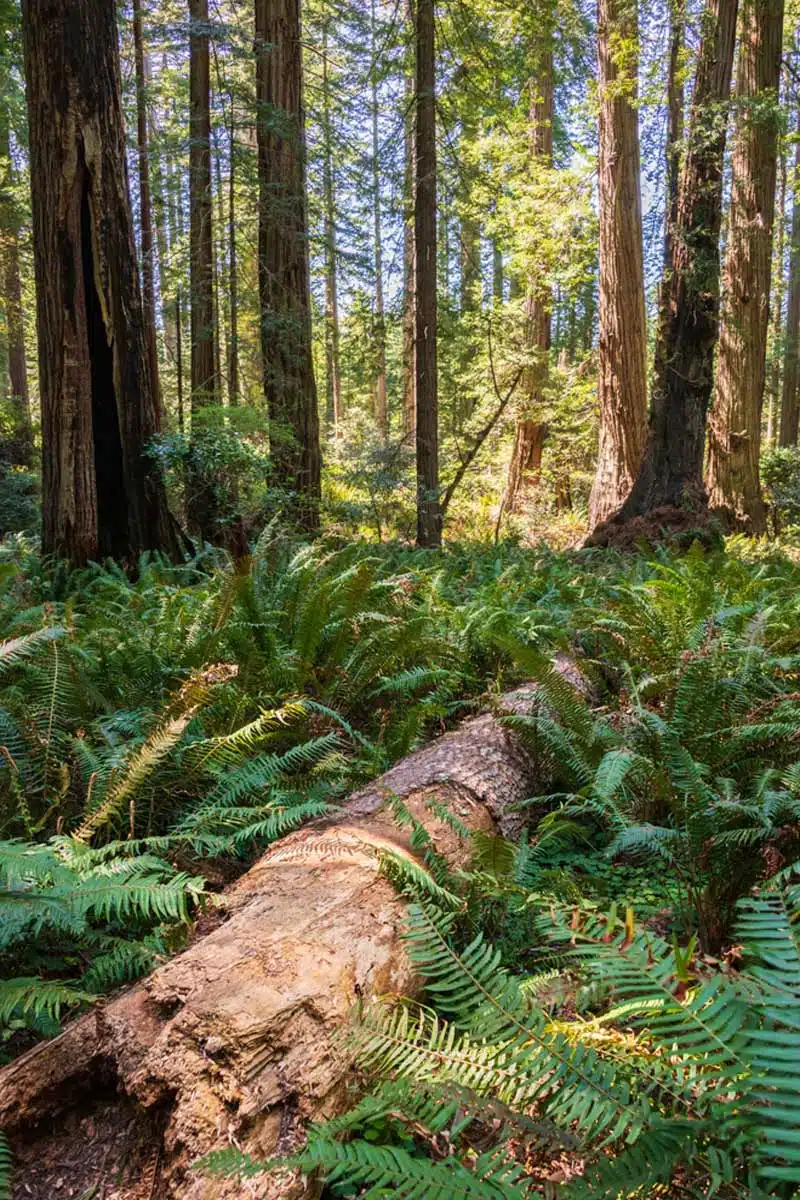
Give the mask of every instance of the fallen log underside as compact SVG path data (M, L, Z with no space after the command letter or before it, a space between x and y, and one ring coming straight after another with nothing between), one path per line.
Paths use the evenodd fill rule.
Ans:
M0 1127L7 1131L17 1161L14 1200L95 1197L99 1200L217 1200L233 1196L289 1199L317 1194L301 1180L266 1176L241 1184L195 1172L191 1163L210 1150L234 1144L261 1158L294 1148L308 1119L337 1114L349 1104L355 1079L335 1037L358 1000L389 992L412 994L419 988L404 952L401 936L404 908L393 887L377 870L372 844L411 853L386 808L387 797L398 796L429 831L437 849L456 864L469 854L453 829L431 811L431 800L444 805L471 829L509 829L507 813L535 787L534 765L497 716L531 708L535 684L502 697L494 714L482 714L409 757L352 798L333 819L291 835L263 857L225 894L222 923L143 981L71 1023L60 1037L33 1049L0 1072Z

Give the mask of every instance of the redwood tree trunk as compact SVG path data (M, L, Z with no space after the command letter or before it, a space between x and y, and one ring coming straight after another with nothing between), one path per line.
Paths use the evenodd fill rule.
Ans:
M712 389L714 352L717 340L719 299L719 244L727 106L729 101L738 0L706 0L703 34L699 50L685 158L682 168L664 315L657 334L654 376L647 442L643 460L631 493L615 519L615 524L662 509L697 511L700 518L707 512L707 499L702 482L706 418Z
M127 177L115 0L26 0L22 7L29 120L43 440L43 550L79 563L107 555L130 561L147 548L178 556L180 547L157 466L145 452L156 431L156 409L136 257Z
M541 478L542 457L548 431L548 424L531 419L519 419L516 424L515 437L511 460L509 467L505 506L509 504L508 496L513 497L518 502L521 496L527 494L539 485Z
M599 160L598 167L599 213L599 303L598 392L600 419L598 465L589 505L589 524L591 530L619 509L631 489L644 453L647 412L647 337L644 286L643 245L637 100L637 61L627 48L638 41L636 0L599 0L598 15ZM626 44L624 59L620 59L619 42Z
M375 0L371 0L370 23L372 64L370 73L372 144L371 164L372 172L375 291L374 329L375 351L374 384L375 390L375 414L377 429L381 438L387 438L389 429L387 383L386 346L386 328L383 277L384 273L381 210L381 185L378 76L379 66L379 51L377 33Z
M420 547L437 548L441 545L442 518L439 499L437 337L437 185L435 91L435 41L434 0L417 0L416 14L415 151L415 312L417 513L417 543Z
M240 401L240 389L238 305L239 301L238 258L236 217L236 170L237 162L235 108L233 92L231 94L229 145L230 160L229 167L229 270L230 316L228 359L228 378L229 404L236 407Z
M800 386L800 103L797 114L797 140L795 148L795 169L793 183L793 207L792 214L788 304L779 436L779 445L783 447L794 446L798 440L798 415L800 411L800 398L797 391Z
M196 529L202 541L214 541L218 534L216 497L213 478L197 451L196 434L204 419L204 411L217 403L215 335L213 209L211 162L209 18L208 0L189 0L191 25L190 46L190 384L191 391L192 443L186 476L187 483L186 504L190 527Z
M142 0L133 0L133 22L136 86L137 116L137 132L142 270L142 295L144 314L146 343L159 428L161 423L161 405L155 315L156 311L155 294L154 242L151 198L146 89L147 85L143 31Z
M779 121L778 100L784 0L742 0L737 71L738 123L733 158L732 187L724 279L723 302L714 397L709 423L709 449L706 480L710 507L727 526L760 535L765 529L765 509L760 486L761 421L766 377L766 358Z
M313 373L306 203L304 112L302 98L302 62L299 0L255 0L257 127L259 185L259 281L264 388L270 423L271 452L275 483L291 495L299 523L309 530L318 527L321 465L316 385Z
M407 110L404 133L405 152L403 256L404 277L403 286L403 430L406 435L414 435L416 426L415 303L415 222L414 218L415 198L415 151L413 102L415 82L411 72L406 75L405 99ZM413 14L407 12L409 26L413 27Z
M543 441L540 436L543 395L548 373L548 360L551 344L552 288L533 270L527 281L525 309L525 346L531 361L521 380L521 411L516 424L515 439L502 508L509 513L518 511L524 498L526 481L538 480ZM532 170L552 165L553 139L553 61L554 11L550 0L544 0L536 9L537 25L532 78L529 83L529 158ZM539 459L535 472L525 466Z
M328 423L335 431L339 431L343 417L340 360L340 339L338 293L338 270L336 224L336 203L333 164L333 135L331 115L330 83L328 69L328 16L324 18L322 45L323 93L323 190L324 212L325 268L325 342L326 364L326 415Z
M15 172L10 150L9 114L4 101L0 101L0 161L3 177L0 187L0 234L2 238L3 294L6 317L8 352L8 393L13 415L14 427L10 438L3 448L3 456L13 465L29 467L33 464L33 440L25 344L25 334L21 287L19 253L19 218L13 196Z
M210 66L208 26L209 18L208 0L189 0L192 26L190 41L190 265L191 319L191 395L193 416L216 401L214 326L214 260L210 117Z

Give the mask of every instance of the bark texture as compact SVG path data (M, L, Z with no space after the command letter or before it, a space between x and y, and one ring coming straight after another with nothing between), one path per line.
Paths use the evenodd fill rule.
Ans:
M598 397L600 418L598 464L589 504L589 525L591 530L617 511L630 492L644 453L647 411L647 335L644 288L643 245L637 100L637 56L629 50L638 40L636 0L598 0L599 159L598 164L599 220L599 279Z
M784 447L796 445L798 438L798 416L800 412L800 397L798 393L800 386L800 103L797 115L797 140L795 149L789 278L789 294L787 312L785 353L780 415L779 446Z
M142 983L72 1024L58 1039L36 1048L0 1072L0 1124L9 1134L20 1165L19 1197L38 1186L65 1111L83 1108L83 1118L69 1134L77 1166L59 1195L69 1198L106 1182L105 1200L134 1200L142 1176L152 1183L152 1200L214 1200L243 1195L240 1184L198 1174L191 1167L198 1156L233 1143L259 1157L290 1150L301 1138L304 1121L342 1111L348 1102L349 1063L335 1036L355 1005L391 991L414 995L419 989L400 938L405 906L377 869L376 851L387 849L410 856L411 847L386 810L387 797L400 797L429 830L438 849L457 865L468 861L468 848L434 812L430 801L448 806L469 828L514 832L513 806L544 784L547 766L532 762L497 716L530 710L537 703L535 684L500 698L496 713L480 716L408 758L351 798L337 818L302 831L277 844L225 895L223 923ZM294 1179L266 1177L253 1181L251 1196L286 1200L304 1194ZM134 1180L126 1176L124 1162L132 1135L142 1140L143 1114L149 1114L149 1168L137 1165ZM98 1134L110 1111L122 1117L130 1133ZM558 668L578 685L582 682L568 659Z
M548 427L546 423L527 418L519 418L516 423L514 443L509 467L506 492L505 508L509 511L518 511L522 497L529 495L540 484L543 453L548 431ZM512 507L508 510L509 498L513 501Z
M502 507L507 514L517 512L525 498L526 481L538 482L546 427L541 419L548 373L548 362L552 337L552 288L532 269L527 280L525 304L525 349L530 361L521 379L521 411L516 423L514 444ZM554 11L550 0L540 0L535 9L537 24L534 39L534 62L529 87L528 156L531 172L551 167L553 151L553 61Z
M155 314L155 248L151 197L149 147L147 113L147 80L142 7L142 0L133 0L133 19L137 120L137 142L139 185L142 274L142 294L146 343L159 428L161 423L161 406Z
M190 175L189 188L190 210L190 403L192 423L192 443L186 475L186 507L190 528L198 533L202 542L213 542L219 534L216 494L213 478L197 447L199 430L208 419L206 411L217 403L217 360L215 346L214 257L210 101L209 0L189 0L191 26L190 41Z
M647 442L643 460L631 493L614 519L615 526L633 518L668 509L695 512L700 520L707 512L707 497L702 484L706 418L712 389L714 353L717 339L719 299L719 242L722 208L723 166L738 0L706 0L685 155L682 167L663 318L658 330ZM613 532L601 526L592 540L606 540Z
M302 91L302 56L299 0L255 0L257 127L259 188L259 281L264 388L270 423L270 443L275 483L292 495L297 517L302 526L312 530L318 526L321 464L316 384L313 372L306 202L305 137Z
M417 543L420 547L437 548L441 543L442 518L439 499L437 323L437 177L435 87L435 39L434 0L417 0L416 13L415 154L415 321L417 514Z
M779 122L778 100L784 0L741 0L736 89L738 117L732 169L732 185L723 290L723 303L714 394L709 423L709 441L706 480L710 507L726 527L760 535L765 531L765 510L760 484L761 421L766 377L766 360Z
M131 561L144 549L159 549L176 557L181 549L157 466L144 452L156 431L156 404L147 351L145 324L136 259L126 167L115 0L51 0L45 5L29 0L22 7L30 138L43 447L43 551L79 563L105 556Z
M386 328L384 293L384 265L381 206L381 186L380 135L379 128L380 100L378 86L380 61L375 0L371 0L370 17L371 56L372 60L370 75L372 151L371 157L375 287L374 326L374 378L375 416L378 433L384 439L388 436L389 426L387 387Z
M191 24L190 51L190 288L191 310L191 391L193 416L200 414L203 408L216 403L216 364L214 330L214 273L213 208L211 165L209 19L208 0L189 0Z
M340 338L338 292L338 269L336 223L336 205L333 160L333 130L331 118L331 88L329 76L328 49L329 23L326 17L323 27L322 42L323 133L323 181L325 268L325 346L326 368L326 418L329 426L338 432L343 415L340 361Z
M13 416L13 431L3 447L3 456L10 464L26 467L33 466L34 449L25 345L25 329L21 288L19 240L19 216L14 198L15 173L10 146L10 122L6 104L3 100L0 112L0 169L2 176L0 183L0 237L2 241L3 300L6 316L8 359L8 394Z
M414 217L415 195L414 82L413 74L409 72L406 77L405 95L407 110L404 125L405 160L404 185L405 206L403 240L403 431L406 436L415 435L416 421L415 307L415 222ZM407 15L409 26L413 26L413 17L409 11Z

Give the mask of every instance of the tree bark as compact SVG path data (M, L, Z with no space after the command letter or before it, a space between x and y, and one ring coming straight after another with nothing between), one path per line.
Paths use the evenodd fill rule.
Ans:
M405 152L404 197L405 201L403 241L403 431L407 436L416 434L416 375L415 352L416 327L415 308L415 222L414 218L415 196L414 79L412 73L408 71L405 81L405 94L406 110L404 122L404 146ZM413 30L414 22L410 7L410 0L407 0L407 20L409 28Z
M10 128L8 108L3 99L0 109L0 167L2 174L0 185L0 234L2 238L3 294L6 317L8 352L8 393L13 419L13 430L11 436L2 449L2 456L12 465L27 467L33 466L34 450L25 343L25 331L21 287L19 252L19 216L14 198L15 173L10 146Z
M644 286L643 245L637 99L637 56L629 48L638 44L637 0L599 0L598 17L599 160L598 165L599 216L599 301L598 396L600 416L598 464L589 504L589 525L591 530L617 511L629 493L641 462L645 444L647 415L647 335Z
M685 0L670 0L669 10L670 20L670 43L667 84L667 126L665 156L666 160L666 194L664 250L664 270L668 271L672 260L674 233L677 220L684 118L684 89L682 73L682 58L685 36ZM661 304L665 303L667 293L662 279Z
M532 419L519 419L516 424L515 437L511 460L509 467L504 510L509 512L518 511L521 497L527 495L540 485L543 452L548 432L548 424ZM514 502L511 507L508 497L512 497Z
M785 210L786 206L787 168L785 138L779 138L778 188L776 199L776 226L773 237L772 295L770 302L770 314L771 326L768 367L767 399L766 446L771 450L776 447L779 418L783 329L783 311L786 281L784 268L786 241Z
M519 511L524 498L526 481L538 482L544 438L541 416L548 373L548 361L551 345L552 288L533 270L528 278L525 306L525 348L531 360L523 375L521 383L521 412L516 422L514 446L502 506L506 513ZM545 0L536 8L537 26L535 37L533 73L529 83L529 160L531 171L551 167L553 148L553 61L554 11L550 0Z
M417 0L416 10L415 139L415 297L416 443L417 488L417 543L419 547L438 548L441 544L442 519L439 498L437 340L437 182L435 91L435 45L434 0Z
M154 246L150 178L150 171L147 108L147 83L144 48L142 0L133 0L133 23L137 113L137 133L142 271L142 298L144 313L146 344L156 408L157 427L161 427L161 402L156 325Z
M381 211L381 185L378 82L379 54L375 0L371 0L370 14L371 66L370 77L372 142L371 151L375 287L374 333L375 343L375 417L379 436L384 439L388 436L389 427L387 387L386 344L386 327L384 297L384 274Z
M227 223L225 219L225 193L222 176L222 158L221 141L218 127L213 132L213 152L216 205L216 225L217 235L214 247L215 326L215 374L220 405L225 403L225 384L227 377L227 363L223 363L222 352L223 346L228 346L226 305L223 299L225 288L224 276L226 259L225 234L227 230Z
M238 320L239 289L237 231L236 222L236 128L234 98L231 93L229 140L230 163L229 168L229 272L230 320L228 358L228 374L229 404L236 407L240 402L239 328Z
M329 19L326 13L322 34L323 138L323 183L325 262L325 344L326 366L326 415L329 426L338 434L343 416L340 361L340 338L338 292L338 269L336 223L336 203L333 161L333 137L328 55Z
M190 372L192 440L186 474L187 487L186 506L191 528L196 529L203 542L213 542L218 536L218 514L214 481L198 449L198 433L217 401L215 333L213 208L211 152L209 11L208 0L189 0L191 28L190 37Z
M27 0L22 8L29 121L43 441L43 551L79 564L108 555L132 563L144 549L158 549L178 558L181 550L179 534L169 512L157 464L145 453L157 426L127 179L115 0L51 0L46 6Z
M800 398L798 391L800 384L800 103L798 103L797 116L797 140L795 146L795 165L793 181L793 205L792 214L787 318L779 438L779 446L786 447L796 445L798 440L798 417L800 413Z
M417 996L421 984L407 957L401 937L405 906L378 869L382 852L414 857L410 841L391 818L390 803L398 797L430 833L435 848L457 866L469 861L469 848L434 809L448 808L468 828L514 833L519 819L514 806L546 786L546 765L533 762L498 717L508 713L530 712L536 704L536 684L502 697L495 714L477 717L406 759L348 801L340 815L278 842L224 897L221 925L142 982L67 1027L62 1036L33 1050L0 1071L0 1124L11 1138L19 1167L19 1185L44 1185L64 1127L59 1114L82 1103L86 1117L67 1131L73 1197L113 1179L115 1200L133 1200L144 1177L159 1200L221 1200L242 1195L240 1182L202 1175L191 1166L203 1154L232 1143L259 1157L288 1152L302 1141L304 1122L343 1111L351 1100L352 1072L337 1035L355 1005L387 992ZM261 1178L255 1186L262 1200L289 1200L306 1194L296 1177ZM576 669L563 658L556 667L580 687Z
M304 112L302 98L302 62L299 0L255 0L258 168L259 172L259 281L264 388L270 423L271 452L275 483L291 495L291 506L300 524L310 530L318 528L321 464L316 384L313 373L306 203Z
M214 274L213 207L211 166L209 17L208 0L189 0L191 21L190 52L190 284L191 316L191 400L193 417L200 414L203 408L216 404L214 325Z
M492 293L493 299L497 304L502 304L504 297L504 266L502 249L497 241L492 242Z
M702 483L706 417L712 388L714 351L717 342L719 298L719 242L722 208L723 166L738 0L706 0L685 156L682 168L664 318L657 333L654 376L647 440L644 456L632 491L615 518L614 525L664 509L694 512L701 521L707 513L707 497ZM601 529L597 532L603 540L612 532Z
M732 170L732 186L723 291L723 309L718 350L715 389L709 424L709 449L706 479L710 508L727 527L759 535L765 531L765 507L761 494L759 469L769 313L771 265L777 165L777 142L780 117L778 106L784 0L743 0L741 7L736 89L739 111Z

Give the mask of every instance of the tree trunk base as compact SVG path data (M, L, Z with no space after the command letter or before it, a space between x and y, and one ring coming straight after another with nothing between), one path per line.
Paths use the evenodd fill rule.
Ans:
M418 994L419 987L401 941L405 905L378 868L384 851L414 857L408 836L395 824L386 802L398 796L428 831L437 850L455 864L466 864L471 849L440 816L442 804L468 828L514 833L517 803L546 786L546 766L533 763L498 717L531 710L537 701L535 684L500 698L496 715L484 714L407 758L373 784L352 796L337 817L302 830L277 844L224 895L219 925L149 977L70 1024L61 1036L30 1051L0 1072L0 1128L7 1130L18 1166L14 1200L77 1200L95 1187L104 1200L211 1200L244 1195L285 1200L317 1194L306 1180L265 1174L243 1184L196 1172L191 1164L211 1150L235 1145L260 1158L290 1151L301 1142L306 1121L343 1112L358 1088L358 1078L336 1036L354 1007L384 993ZM567 658L558 659L557 668L580 687L582 678Z
M675 507L659 507L646 515L623 519L617 516L599 525L586 539L582 545L586 548L603 547L625 552L632 552L666 543L672 544L677 548L690 546L694 542L698 542L710 549L718 548L721 543L721 532L718 525L711 518L707 510L690 511Z

